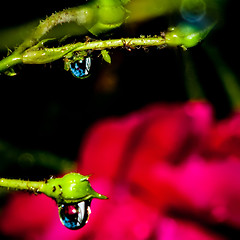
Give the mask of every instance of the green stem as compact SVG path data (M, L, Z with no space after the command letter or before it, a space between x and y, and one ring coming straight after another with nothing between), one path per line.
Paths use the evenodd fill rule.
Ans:
M28 49L22 56L22 62L25 64L41 64L48 63L61 58L65 56L67 53L71 52L93 50L101 50L114 48L119 47L125 47L130 50L136 47L140 47L142 46L146 47L155 46L165 46L166 42L163 37L159 36L160 37L156 37L146 38L148 37L133 38L115 39L102 41L102 40L90 42L83 43L81 42L79 43L66 45L62 47L54 48L45 48L41 50L35 49L37 48L32 49Z
M72 22L76 22L80 25L90 24L92 21L92 16L91 9L86 5L87 6L83 6L67 9L60 12L55 13L48 17L43 21L41 21L37 28L33 31L31 35L18 47L16 51L20 53L21 53L26 49L31 47L38 43L41 38L51 30L51 29L60 24Z
M22 63L22 58L21 54L17 53L14 53L9 56L5 58L0 61L0 73L5 71L15 65L18 64Z
M198 75L196 71L196 67L194 64L194 62L190 54L188 54L192 52L184 52L183 56L184 64L184 76L186 89L188 96L191 100L197 100L201 99L201 100L206 98L203 90L201 85L199 81Z
M5 188L15 190L24 190L35 193L40 193L42 188L43 188L44 182L45 181L29 181L17 179L12 179L0 178L0 187L4 187Z
M22 59L24 64L39 64L48 63L63 57L68 53L78 51L97 50L101 50L114 48L119 47L125 47L130 50L136 47L146 47L157 46L161 47L174 46L182 46L183 48L192 47L198 44L201 40L205 38L208 33L214 25L212 25L205 29L189 33L191 34L184 34L184 29L178 28L172 29L162 36L147 37L143 36L139 38L132 38L112 39L103 41L99 40L91 42L71 44L56 48L45 48L40 50L36 48L28 49L23 55Z
M228 97L233 109L235 109L239 110L240 108L240 85L239 81L237 77L223 59L218 49L217 49L213 46L207 47L206 45L205 49L212 61L216 69L220 79L228 96Z
M90 50L101 50L114 48L118 47L122 47L128 50L138 47L145 47L158 46L162 48L169 46L171 47L175 46L181 46L185 49L189 47L193 47L206 37L207 34L213 26L208 27L208 28L194 32L188 33L184 33L185 29L176 27L177 28L171 30L160 36L148 37L143 36L139 38L132 38L112 39L104 41L100 40L89 42L88 41L84 43L81 42L73 44L69 44L61 47L53 48L46 48L42 45L48 40L43 40L41 44L39 43L31 47L29 47L31 42L30 40L25 42L26 43L18 47L24 49L27 45L29 48L25 50L21 53L18 49L11 55L1 61L0 62L0 72L4 72L15 65L19 63L30 64L43 64L51 62L66 56L68 53L85 51ZM35 38L31 37L30 39L32 40Z

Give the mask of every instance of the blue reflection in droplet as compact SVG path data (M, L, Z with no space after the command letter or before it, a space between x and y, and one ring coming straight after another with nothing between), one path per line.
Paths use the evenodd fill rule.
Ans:
M87 222L89 217L90 211L90 205L91 201L89 200L85 201L84 201L77 203L65 204L61 204L59 207L59 216L61 221L64 226L72 230L76 230L82 228Z
M185 20L188 22L193 23L199 23L205 17L206 13L206 4L204 0L183 0L181 6L180 11L183 18Z
M91 59L90 57L86 57L85 59L78 60L70 64L70 70L74 77L79 78L85 78L89 76L90 74L91 63Z

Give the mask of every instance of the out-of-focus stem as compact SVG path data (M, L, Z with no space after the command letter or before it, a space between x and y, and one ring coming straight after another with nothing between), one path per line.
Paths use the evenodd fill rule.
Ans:
M209 47L205 47L205 49L212 61L218 73L220 79L229 98L229 100L234 110L235 109L240 109L240 84L236 76L232 71L227 65L222 58L219 51L213 46Z
M48 17L43 21L41 21L37 28L33 31L31 35L18 47L16 51L20 53L21 53L26 49L31 47L38 43L40 39L54 27L60 24L71 22L76 22L80 25L84 25L91 22L92 15L91 8L90 8L87 5L83 6L66 9L60 12L55 13Z

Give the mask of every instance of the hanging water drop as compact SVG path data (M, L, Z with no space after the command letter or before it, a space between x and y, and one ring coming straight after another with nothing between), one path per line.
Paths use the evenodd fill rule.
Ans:
M87 78L89 75L90 77L91 60L91 58L90 57L86 57L86 58L71 62L69 67L71 72L74 77L82 79Z
M72 230L76 230L81 228L87 223L90 213L91 213L90 206L91 201L89 200L80 202L76 203L66 204L61 204L59 207L59 216L61 221L64 226Z

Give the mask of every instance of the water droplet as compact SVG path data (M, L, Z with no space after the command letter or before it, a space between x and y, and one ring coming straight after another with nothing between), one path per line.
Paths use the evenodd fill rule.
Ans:
M90 77L91 60L91 58L89 57L84 58L86 59L82 59L72 62L70 65L70 70L73 76L77 78L83 79L88 77L89 75Z
M183 18L187 21L191 23L200 23L201 19L202 21L206 14L206 4L204 0L197 0L193 1L189 0L183 0L181 6L180 11Z
M84 201L77 203L65 204L61 204L59 207L59 216L61 221L64 226L72 230L76 230L81 228L87 223L90 213L91 213L90 206L91 201L89 200L85 201Z

